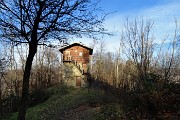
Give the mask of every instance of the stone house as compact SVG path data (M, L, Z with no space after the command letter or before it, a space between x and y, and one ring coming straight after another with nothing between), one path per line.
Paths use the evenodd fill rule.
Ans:
M65 84L69 86L80 87L86 87L88 84L88 78L90 74L89 67L91 65L89 65L92 53L93 53L93 49L90 48L80 43L75 43L65 46L59 50L62 54L62 59L64 67L64 71L63 80Z

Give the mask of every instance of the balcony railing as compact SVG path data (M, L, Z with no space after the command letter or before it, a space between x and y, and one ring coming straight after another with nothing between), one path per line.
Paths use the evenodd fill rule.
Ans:
M72 61L72 56L63 56L63 61Z
M63 61L65 62L69 62L73 63L78 70L83 74L88 74L89 72L88 68L87 70L85 70L82 68L84 67L79 65L81 64L77 64L79 63L75 60L72 59L74 58L70 55L66 56L63 56Z
M79 69L79 70L83 75L84 71L81 67L77 62L73 60L72 63L77 67L75 68Z

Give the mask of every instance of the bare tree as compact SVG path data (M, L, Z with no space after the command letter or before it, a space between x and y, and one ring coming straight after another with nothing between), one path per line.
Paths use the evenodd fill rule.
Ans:
M166 43L163 42L162 44L162 48L160 49L166 49L164 52L163 50L159 52L159 56L161 56L157 58L159 58L158 64L161 69L162 70L158 72L161 74L162 78L164 81L164 85L166 86L171 82L172 82L175 77L175 76L179 76L177 75L179 67L178 64L179 64L178 61L179 54L178 51L179 53L178 42L178 22L176 18L175 19L175 27L174 34L171 39L171 40ZM171 36L167 36L164 40L165 41Z
M95 62L95 64L93 68L92 68L94 72L95 78L95 79L100 80L101 79L102 81L102 77L103 75L102 74L104 65L103 67L103 60L105 59L103 59L105 52L105 42L103 41L101 41L99 42L97 47L98 47L96 52L93 56L93 62ZM95 43L94 41L93 45Z
M128 58L133 61L137 68L139 72L139 76L140 80L139 82L144 80L144 77L148 74L150 66L153 53L153 41L154 39L151 33L153 26L153 21L151 20L140 20L136 19L133 21L129 21L129 20L127 17L124 25L125 29L124 30L123 39L121 40L125 48L125 52L126 52Z
M3 87L2 82L4 75L4 65L3 64L4 58L0 58L0 109L2 112L2 85Z
M100 19L93 13L98 10L96 8L96 4L92 4L88 1L84 0L70 0L72 1L66 0L5 0L0 2L0 29L1 27L0 35L4 40L16 42L17 44L26 43L29 45L29 50L26 62L24 74L23 79L22 96L20 104L18 119L21 120L25 120L25 116L28 103L29 80L32 63L34 57L37 51L37 47L41 42L43 40L49 40L46 38L54 38L62 40L62 38L66 38L70 35L74 35L78 36L85 35L92 36L96 33L104 30L102 26L102 19Z
M0 111L1 111L0 115L3 115L4 111L2 108L2 101L4 93L5 85L5 76L7 72L8 69L6 68L8 68L10 63L9 59L9 55L8 57L6 52L2 52L1 54L0 52ZM4 47L0 49L3 51L2 49L4 48Z

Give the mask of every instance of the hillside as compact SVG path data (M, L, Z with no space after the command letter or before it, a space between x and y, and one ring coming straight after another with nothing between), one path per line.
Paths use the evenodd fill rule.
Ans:
M96 89L81 88L77 89L73 88L66 88L65 86L57 85L59 86L55 86L48 89L47 93L52 95L48 100L43 103L37 105L28 109L26 116L27 120L78 120L85 120L103 119L106 117L112 117L114 116L109 116L109 113L103 115L101 112L112 108L112 110L114 109L114 110L118 107L117 100L114 96L110 94L106 95L103 91ZM14 113L8 117L3 120L16 120L17 118L17 113ZM108 112L112 112L115 116L116 113L113 113L114 111L106 111Z
M99 88L68 88L63 85L58 85L48 88L46 93L50 97L44 102L29 108L27 111L26 118L28 120L107 120L142 119L177 119L180 117L178 112L179 108L179 98L180 98L179 94L168 94L163 97L161 95L161 99L157 98L158 97L155 92L151 94L146 92L144 93L139 93L131 91L129 92L125 90L118 90L119 98L116 92L116 98L115 95L116 90L112 92L110 88L108 88L108 92L106 89L105 91ZM17 113L14 113L9 116L2 120L17 120ZM163 94L165 93L160 93Z

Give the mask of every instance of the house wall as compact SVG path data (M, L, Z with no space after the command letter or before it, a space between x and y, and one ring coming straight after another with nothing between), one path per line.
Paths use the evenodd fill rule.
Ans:
M89 50L81 46L74 46L70 48L69 48L64 51L63 52L63 60L67 60L76 62L82 69L82 71L83 69L86 74L87 71L90 57Z
M90 58L92 53L89 52L93 52L91 51L93 50L80 45L73 45L75 46L70 46L66 48L59 50L61 51L63 55L64 73L64 81L68 86L81 87L86 87L88 85L87 78L89 71L88 72Z
M80 87L86 87L87 85L87 79L85 75L82 75L82 74L76 67L73 63L69 62L65 62L64 65L65 66L64 71L64 80L65 84L69 86ZM77 77L81 77L81 81L79 82L81 82L81 86L77 86L77 79L76 81Z

